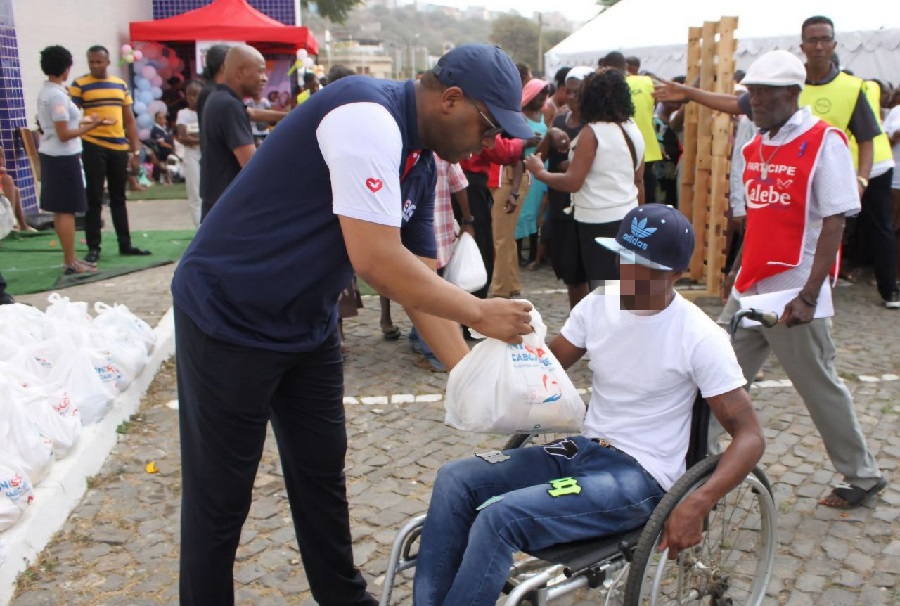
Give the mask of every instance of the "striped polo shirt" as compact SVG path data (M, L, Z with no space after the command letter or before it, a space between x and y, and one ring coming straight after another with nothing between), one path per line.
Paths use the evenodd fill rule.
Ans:
M104 79L98 79L88 74L76 79L69 88L71 98L76 104L84 109L86 115L94 115L102 119L111 118L115 120L115 124L98 126L82 136L84 141L115 150L129 150L129 144L125 134L123 119L123 111L134 103L124 80L111 76Z

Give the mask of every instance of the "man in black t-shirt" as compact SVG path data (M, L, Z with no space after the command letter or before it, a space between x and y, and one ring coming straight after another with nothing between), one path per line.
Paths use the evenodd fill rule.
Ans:
M255 49L246 45L237 45L228 50L224 66L224 84L219 84L214 92L209 95L204 108L204 121L201 131L201 188L203 199L201 220L203 220L221 195L251 158L256 149L249 117L242 98L258 96L267 80L265 58Z

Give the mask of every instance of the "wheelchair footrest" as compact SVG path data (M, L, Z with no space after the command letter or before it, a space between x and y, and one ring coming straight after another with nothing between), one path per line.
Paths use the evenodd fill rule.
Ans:
M566 576L571 576L591 567L598 563L611 558L623 555L630 560L630 554L623 554L623 543L633 550L643 529L639 528L627 532L600 538L555 545L548 548L532 552L531 555L539 559L550 563L564 565Z

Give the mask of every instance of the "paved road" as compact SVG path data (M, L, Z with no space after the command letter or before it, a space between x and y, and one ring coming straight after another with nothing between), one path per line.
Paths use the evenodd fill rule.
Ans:
M893 483L873 505L846 513L816 507L816 500L838 481L795 390L778 382L785 377L774 362L765 367L769 386L753 390L752 397L766 429L768 448L762 465L774 484L779 511L777 560L769 601L773 604L842 606L900 604L900 480L896 473L900 451L900 312L881 309L873 286L855 284L836 291L838 368L853 392L860 419L873 451ZM14 606L55 605L135 605L177 604L177 547L180 487L176 411L168 405L176 398L173 366L164 366L130 426L64 528L43 554L40 564L21 576ZM381 578L393 533L408 516L424 512L436 469L445 461L500 445L502 437L465 434L444 426L441 401L391 402L396 394L441 394L446 378L417 368L407 341L387 342L379 337L377 300L368 300L359 317L345 323L351 354L346 366L346 394L360 401L347 407L350 446L347 469L356 560L376 593L381 591ZM258 605L312 604L293 535L283 483L272 439L268 440L256 484L255 499L242 538L235 568L237 603ZM169 307L170 265L63 292L74 299L122 302L152 323ZM566 314L565 298L548 269L525 273L525 294L541 311L552 335L559 331ZM184 227L188 219L185 202L149 202L132 205L132 224L142 229ZM580 362L571 373L577 387L589 386L588 368ZM410 604L408 579L394 593L398 603ZM394 315L406 335L410 324L398 309ZM143 466L152 459L162 470L149 476ZM587 604L592 596L581 595L567 603ZM32 295L20 299L39 304L46 296ZM718 312L718 304L703 307L710 313Z

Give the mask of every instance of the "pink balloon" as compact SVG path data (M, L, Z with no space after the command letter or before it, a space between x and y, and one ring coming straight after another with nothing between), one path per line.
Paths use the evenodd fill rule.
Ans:
M132 50L132 46L128 44L123 44L121 48L121 53L124 55L130 53Z
M141 75L148 80L152 80L157 74L157 69L150 64L142 69Z
M138 132L140 141L141 140L146 140L150 138L150 130L148 129L140 129Z
M163 78L159 75L155 75L157 76L153 76L150 80L151 84L156 87L160 87L162 86Z
M142 51L138 50L134 50L133 55L132 55L135 61L139 61L143 59L143 55Z

